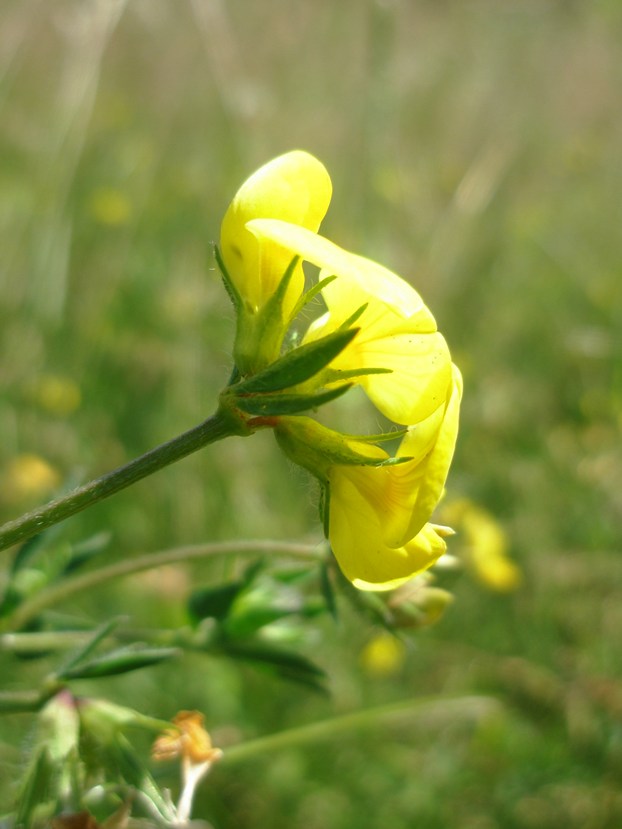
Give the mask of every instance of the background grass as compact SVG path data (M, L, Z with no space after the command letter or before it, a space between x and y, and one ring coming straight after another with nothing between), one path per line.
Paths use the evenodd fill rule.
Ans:
M308 648L330 674L332 695L327 700L226 662L189 661L107 683L109 697L167 718L180 708L200 708L226 743L365 706L427 694L487 692L503 700L505 714L474 729L459 722L339 737L333 744L286 751L213 775L197 811L222 829L259 826L343 829L360 825L465 829L616 829L622 822L621 492L622 313L621 8L615 0L466 0L322 0L289 2L229 0L4 0L0 15L0 517L8 519L44 498L43 488L16 485L14 458L33 453L50 465L47 484L102 473L210 415L230 368L233 316L210 255L223 212L241 180L264 161L295 146L307 149L325 161L336 190L323 232L342 245L380 260L414 283L433 310L465 375L464 424L449 491L475 500L502 521L526 577L523 588L510 596L489 595L465 576L455 584L456 603L439 625L414 636L399 672L383 679L366 674L358 655L375 631L350 618L318 625ZM111 558L207 540L260 537L320 539L312 487L279 454L269 434L212 447L72 520L62 531L69 542L109 529ZM99 618L128 611L156 625L179 618L190 580L186 571L130 580L73 604ZM30 720L18 716L2 724L0 804L8 804ZM0 654L8 687L29 669ZM219 579L227 570L219 564L201 576Z

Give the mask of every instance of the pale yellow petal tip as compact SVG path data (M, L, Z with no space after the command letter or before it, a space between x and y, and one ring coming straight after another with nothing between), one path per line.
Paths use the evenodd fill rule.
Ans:
M519 588L523 582L523 574L521 569L508 555L508 539L505 530L492 514L467 498L448 503L443 509L443 517L456 523L463 534L465 542L464 561L468 570L481 585L496 592L509 593Z

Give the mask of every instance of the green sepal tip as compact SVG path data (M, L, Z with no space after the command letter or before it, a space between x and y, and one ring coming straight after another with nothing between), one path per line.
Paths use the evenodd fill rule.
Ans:
M311 378L324 368L337 356L341 353L357 334L360 329L351 329L332 333L316 341L300 346L285 354L261 372L235 385L235 393L262 393L279 391L300 384Z

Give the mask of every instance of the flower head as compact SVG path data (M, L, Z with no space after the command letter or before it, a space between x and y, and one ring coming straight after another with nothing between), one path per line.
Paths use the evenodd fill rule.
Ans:
M429 309L413 286L380 264L340 248L316 232L330 201L331 183L325 168L313 157L298 151L280 157L261 168L241 187L223 221L221 239L223 274L239 315L235 351L238 381L226 401L235 409L257 417L252 423L272 426L283 449L296 462L313 472L325 488L325 525L335 557L347 578L362 589L383 590L396 586L432 565L445 552L448 529L429 522L441 497L455 446L462 386L460 373L452 363L449 349ZM345 392L353 382L360 384L380 413L406 429L394 459L371 438L341 435L300 414ZM282 355L283 336L297 310L320 290L327 311L310 325L299 348ZM320 283L304 295L303 260L320 268Z

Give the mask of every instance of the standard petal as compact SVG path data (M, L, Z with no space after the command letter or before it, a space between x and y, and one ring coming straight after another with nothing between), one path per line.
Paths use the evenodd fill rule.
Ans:
M276 158L259 169L242 185L225 214L221 229L221 254L232 281L245 301L253 308L260 308L274 291L294 255L290 249L266 240L261 243L246 227L250 220L260 218L275 218L298 224L312 231L317 230L328 208L332 191L330 178L324 166L314 156L302 151L293 151ZM300 265L294 274L288 295L289 311L303 290L304 276Z

